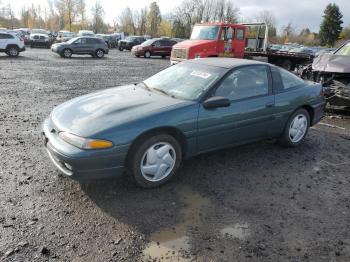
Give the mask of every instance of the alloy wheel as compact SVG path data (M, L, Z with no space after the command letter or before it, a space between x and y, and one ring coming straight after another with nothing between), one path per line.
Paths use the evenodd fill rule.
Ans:
M102 58L104 56L104 52L101 50L97 50L96 55L98 58Z
M18 51L17 48L13 47L11 48L10 48L9 52L10 56L17 56L18 55Z
M291 123L289 130L289 136L290 140L294 143L297 143L302 140L306 133L308 126L308 121L305 115L303 114L298 114L293 120Z
M143 177L147 180L151 182L157 182L165 178L170 175L170 174L174 168L176 161L176 152L173 146L166 142L160 142L155 144L148 148L141 159L140 168Z

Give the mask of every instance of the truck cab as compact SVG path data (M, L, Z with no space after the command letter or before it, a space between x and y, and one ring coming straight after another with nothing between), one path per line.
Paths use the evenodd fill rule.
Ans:
M245 49L246 26L241 24L219 23L205 23L201 24L196 24L193 29L190 39L174 45L171 54L171 64L175 64L184 60L207 57L228 57L243 58Z

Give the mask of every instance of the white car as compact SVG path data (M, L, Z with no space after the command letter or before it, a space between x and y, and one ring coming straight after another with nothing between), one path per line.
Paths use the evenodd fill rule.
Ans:
M14 57L18 56L20 52L25 51L24 39L14 33L0 32L0 52L4 52L9 56Z

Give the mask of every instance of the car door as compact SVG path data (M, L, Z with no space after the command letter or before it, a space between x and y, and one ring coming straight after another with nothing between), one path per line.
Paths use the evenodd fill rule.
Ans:
M159 56L157 55L161 56L162 55L162 51L161 40L159 40L155 41L152 45L152 55L156 55Z
M84 53L84 49L86 44L86 38L80 38L75 41L74 42L72 46L73 53L78 54L82 54Z
M235 69L228 74L219 84L211 96L227 97L231 102L230 106L226 107L211 109L206 109L201 105L199 111L197 144L199 152L207 151L232 145L242 144L263 138L268 136L269 125L273 122L274 118L273 110L275 99L272 90L272 84L270 71L268 65L250 65Z

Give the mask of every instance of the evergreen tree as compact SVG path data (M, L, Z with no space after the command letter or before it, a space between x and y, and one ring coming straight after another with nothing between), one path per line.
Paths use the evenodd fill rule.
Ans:
M343 16L339 9L339 8L335 3L333 4L328 4L324 12L323 20L320 26L320 30L319 35L321 42L322 46L323 45L333 46L336 41L339 37L340 34L342 30L342 26L341 26L343 22L342 20Z

